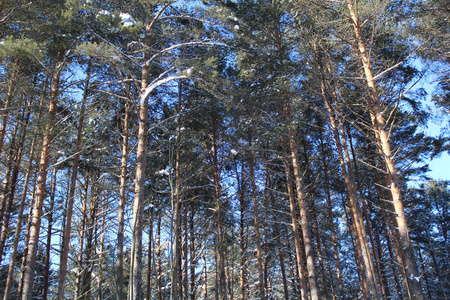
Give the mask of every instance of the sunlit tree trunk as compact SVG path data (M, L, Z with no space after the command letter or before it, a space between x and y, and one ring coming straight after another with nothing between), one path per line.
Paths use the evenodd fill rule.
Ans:
M120 178L119 195L118 218L117 245L116 272L117 300L125 300L124 283L124 268L123 264L124 260L124 228L125 220L126 196L128 173L129 142L129 125L131 98L130 89L130 85L126 85L126 98L124 105L124 110L123 117L121 120L121 133L122 137L121 148L121 159Z
M361 31L362 26L359 19L357 2L353 0L346 0L357 44L357 54L360 58L364 73L369 94L367 101L369 111L378 147L385 164L385 168L387 173L388 185L391 193L397 227L398 227L400 247L404 250L404 254L402 262L405 267L405 276L408 283L408 293L410 299L423 299L422 291L420 283L420 276L414 255L414 251L410 239L399 184L398 176L389 140L389 136L386 130L386 124L378 95L377 88L372 70L370 54L367 50Z
M22 226L23 216L26 204L26 197L28 193L29 183L32 173L35 153L38 127L36 127L34 131L33 138L31 142L30 149L28 156L28 166L26 170L20 201L16 225L12 247L11 251L11 255L7 278L4 293L3 300L8 300L13 280L14 274L14 268L16 261L16 259ZM38 113L38 121L40 118L40 113ZM42 96L41 101L42 105L43 98Z
M311 300L319 300L319 293L317 285L313 254L313 249L311 237L309 221L308 220L306 203L305 199L303 183L298 157L297 143L293 131L290 124L288 126L288 143L289 145L291 162L293 169L296 191L300 218L301 230L304 243L309 289ZM290 105L285 98L284 107L284 111L286 120L291 120Z
M44 267L42 299L45 300L47 299L49 286L50 261L51 247L52 243L51 238L52 240L53 220L54 208L56 189L57 174L57 170L55 167L53 174L53 179L51 187L50 200L50 204L48 210L48 217L47 236L46 247Z
M285 163L286 183L288 194L290 210L295 250L296 255L297 271L299 282L301 297L302 300L308 299L307 295L307 291L306 280L303 275L304 274L303 267L303 261L302 250L303 246L300 240L300 234L297 223L297 215L295 207L295 199L292 181L292 177L288 161L286 159ZM286 142L284 142L286 148L287 147Z
M28 244L27 261L24 274L23 283L22 300L31 300L33 289L34 275L38 246L43 204L46 194L45 192L50 153L51 151L50 147L52 142L52 132L56 110L57 101L60 90L60 80L61 72L64 66L64 54L61 49L58 54L58 58L54 69L54 73L52 79L52 86L50 96L49 106L44 133L43 142L40 156L39 167L39 172L38 183L35 201L32 214L33 214Z

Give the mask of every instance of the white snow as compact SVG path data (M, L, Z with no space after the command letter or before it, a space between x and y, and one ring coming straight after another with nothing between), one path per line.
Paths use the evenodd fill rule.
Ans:
M102 10L98 12L97 15L97 16L104 15L111 15L111 12L107 10Z
M156 173L159 175L164 175L169 176L171 171L172 171L170 167L168 166L166 166L166 168L161 170Z
M124 27L127 27L137 25L137 23L131 15L127 13L120 13L120 15L119 15L122 20L121 23Z

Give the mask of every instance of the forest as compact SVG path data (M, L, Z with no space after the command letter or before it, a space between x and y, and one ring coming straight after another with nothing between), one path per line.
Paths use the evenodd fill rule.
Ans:
M450 299L450 180L431 177L428 162L450 152L450 9L446 0L105 0L0 0L0 296L4 300L23 299L210 300L429 299ZM426 128L431 122L442 128L434 134Z

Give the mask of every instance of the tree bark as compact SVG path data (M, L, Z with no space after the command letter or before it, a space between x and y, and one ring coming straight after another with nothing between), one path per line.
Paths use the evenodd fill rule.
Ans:
M266 185L271 208L272 208L274 219L274 224L275 235L277 246L278 252L278 256L281 272L283 285L284 297L285 300L289 300L289 293L286 272L285 264L283 254L283 250L284 246L282 244L280 235L280 231L278 221L275 212L276 207L275 206L275 201L274 196L272 190L272 185L268 167L266 165Z
M375 81L371 64L371 59L366 47L361 31L361 26L358 14L358 9L357 2L353 0L346 0L357 44L357 54L361 61L370 97L368 97L367 103L378 147L384 161L395 213L395 217L400 237L399 240L400 246L404 251L403 263L405 267L405 276L408 283L408 294L410 299L415 299L419 300L423 299L419 273L414 255L414 251L410 240L401 194L397 172L394 161L389 140L389 136L386 130L386 124L380 104Z
M298 205L300 217L301 230L304 242L304 246L306 259L307 273L311 300L319 300L319 291L317 285L313 254L313 250L310 231L305 198L303 190L303 181L302 181L298 156L297 142L296 142L293 130L289 124L288 127L288 142L289 144L291 161L293 169ZM284 107L284 111L286 120L291 120L290 105L285 98Z
M218 159L217 146L217 127L216 120L212 120L213 122L213 128L211 136L212 148L213 172L214 193L216 205L215 206L215 210L217 226L217 254L218 262L217 269L218 267L219 278L218 287L220 300L228 300L227 289L225 267L224 240L223 218L222 213L222 205L220 185L220 175Z
M117 246L116 272L117 300L125 300L124 281L124 268L123 264L124 260L124 231L125 217L126 197L126 193L128 173L129 140L129 126L130 104L131 99L130 90L130 85L126 85L126 89L127 99L124 104L124 115L122 120L122 139L121 160L120 179L119 196L118 219Z
M295 199L294 192L292 184L292 177L291 172L289 166L288 160L286 157L285 165L286 183L288 194L290 208L292 227L294 239L294 244L296 253L297 271L299 281L301 297L302 300L308 300L307 291L306 279L304 278L302 249L303 247L300 240L300 234L297 223L297 215L295 207ZM283 146L287 149L287 145ZM287 144L286 141L282 144Z
M22 300L31 300L33 289L34 275L39 238L43 204L45 197L45 189L46 185L51 143L52 143L52 132L56 110L56 105L59 94L60 80L61 72L64 66L64 53L60 49L55 67L52 81L52 85L50 97L49 106L44 133L43 142L40 156L38 184L35 202L33 209L33 213L28 247L27 260L27 265L25 266L25 270L23 283Z
M56 190L57 173L57 169L55 167L53 175L53 180L51 188L50 200L50 204L48 210L48 220L47 235L46 250L44 266L43 283L42 299L47 300L49 284L50 262L51 247L51 243L53 224L53 214L55 198Z
M262 258L262 253L260 232L259 215L259 208L258 200L255 175L255 163L254 158L252 140L252 136L250 132L248 139L250 151L249 156L251 188L252 192L253 209L254 217L255 237L257 265L258 271L258 275L259 283L258 281L259 293L259 299L265 300L264 277Z

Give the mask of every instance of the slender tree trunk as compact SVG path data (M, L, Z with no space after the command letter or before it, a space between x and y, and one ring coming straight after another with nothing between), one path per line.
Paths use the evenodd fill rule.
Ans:
M342 149L344 153L345 161L347 167L347 171L349 179L349 186L352 196L349 197L350 203L350 208L354 217L355 223L355 228L358 232L364 263L366 269L368 281L371 291L375 299L381 299L377 285L374 263L373 262L367 236L368 236L366 228L363 221L363 217L360 206L358 202L358 196L356 186L356 180L350 156L349 149L347 142L347 137L343 123L342 118L337 118L342 139ZM362 198L361 202L365 201Z
M203 252L202 256L203 260L203 275L204 279L203 280L204 282L203 287L204 295L204 299L207 300L208 298L208 273L206 257L205 253Z
M320 237L319 227L317 217L316 206L315 208L314 198L313 183L311 178L311 174L308 153L308 147L306 139L303 138L302 141L303 146L304 162L306 169L305 175L307 184L309 187L309 192L308 190L309 195L311 211L311 215L313 220L313 225L312 230L315 237L316 243L317 257L318 257L320 272L320 277L322 282L322 286L320 287L320 291L323 296L328 299L330 296L327 289L325 287L326 281L326 277L323 259L322 249Z
M152 274L153 268L152 270L153 252L153 246L152 248L153 240L153 228L154 216L153 209L150 210L149 225L149 231L148 238L149 242L148 247L148 259L147 278L147 282L146 299L151 299L151 284Z
M212 147L213 171L214 190L215 200L216 204L215 209L217 224L217 251L219 279L218 286L220 300L228 300L227 289L225 267L224 239L223 219L222 212L222 205L220 185L220 174L218 161L217 144L217 129L215 124L216 120L213 120L213 128L211 136Z
M398 231L400 236L399 241L401 247L404 251L403 263L405 267L405 276L408 283L408 293L410 299L423 299L422 289L421 289L419 272L414 255L414 251L410 240L401 194L397 172L394 162L389 140L389 136L386 130L386 124L378 96L377 89L371 65L371 59L366 47L361 31L361 26L358 14L357 2L353 0L346 0L350 15L357 43L357 53L361 61L364 72L367 85L370 95L368 98L368 107L379 150L384 161L390 188Z
M21 267L21 277L19 282L18 293L21 296L24 288L24 281L28 256L29 248L30 232L31 230L33 217L32 210L34 206L36 198L37 187L38 187L37 181L39 178L39 174L37 174L37 178L34 179L33 190L31 194L31 198L29 208L30 206L30 210L27 219L26 225L25 244L26 245L24 251L22 258Z
M172 292L171 299L175 300L178 299L182 300L181 290L182 292L182 256L181 225L181 210L180 185L180 159L181 125L181 111L179 111L180 116L178 118L176 142L175 149L175 178L173 195L174 215L173 225L174 227L174 248L172 280ZM179 82L178 101L179 99L179 108L181 108L182 101L181 96L181 82Z
M274 220L274 224L275 235L277 246L281 272L283 285L284 297L285 300L289 300L289 293L287 280L286 273L285 264L283 254L283 250L284 246L282 244L280 235L280 231L278 221L275 212L275 201L274 196L272 190L272 185L270 175L267 166L266 169L266 187L268 187L268 191L270 203L273 212Z
M162 300L163 298L162 285L162 262L161 255L162 257L161 240L161 229L162 213L162 209L159 205L157 212L157 228L156 245L155 245L157 253L156 252L157 258L157 262L156 266L157 270L157 288L158 300Z
M55 167L53 175L53 181L51 187L50 201L50 205L48 209L48 220L47 235L46 250L44 266L43 283L42 299L47 300L48 291L49 285L50 261L51 247L51 243L53 224L53 214L55 198L56 190L57 173L57 169Z
M244 178L245 176L244 167L244 163L241 166L241 173L240 177L237 171L238 183L239 205L239 212L240 210L239 219L239 252L240 260L239 258L240 282L240 296L241 300L246 300L246 260L245 253L246 249L245 236L245 196L246 190L245 192L246 187Z
M29 185L30 178L33 173L32 171L33 169L35 152L36 148L36 141L38 136L37 134L40 126L36 126L33 133L33 138L31 142L30 151L28 156L29 158L28 166L25 175L19 208L13 244L12 246L10 262L3 300L9 300L9 295L13 280L15 263L18 250L18 246L20 238L20 234L22 229L22 223L24 211L26 203L26 198ZM45 92L48 84L46 84L45 84L43 89L39 107L42 107L46 93ZM23 285L23 271L22 273L17 294L21 294L22 289ZM39 110L36 120L41 120L42 110ZM35 189L35 184L32 184L33 190L31 199L34 199ZM26 251L24 251L24 255L23 260L25 263ZM30 201L30 209L32 206L33 201ZM50 77L46 77L46 83L47 83ZM29 232L27 226L27 238Z
M65 286L65 280L67 273L67 265L72 223L73 209L78 173L78 166L83 144L83 133L86 104L90 87L91 65L91 60L89 60L86 72L86 77L84 91L80 109L79 122L77 130L77 138L75 148L75 152L70 185L68 203L67 202L66 218L61 249L59 273L58 292L56 298L57 300L61 300L65 298L64 294Z
M195 211L194 202L191 202L190 209L190 219L189 223L190 241L190 300L195 300L196 298L196 274L197 260L195 242L196 239L194 223L195 219Z
M82 217L80 227L79 247L79 251L77 259L77 267L78 269L76 275L75 290L74 299L78 299L83 297L82 290L83 292L82 285L82 276L85 271L83 258L84 250L84 245L86 232L87 214L88 195L90 180L89 174L85 180L85 186L83 198Z
M124 115L122 120L122 137L121 162L120 179L119 196L118 219L117 246L116 272L117 300L125 300L124 283L124 268L123 264L124 260L124 231L125 217L126 195L128 172L129 140L129 126L130 104L131 99L130 90L130 85L126 85L126 89L127 99L124 104Z
M26 137L26 130L28 126L30 113L28 112L23 112L23 114L19 121L19 125L15 127L20 126L20 137L18 137L18 141L17 145L13 145L16 143L12 143L11 156L10 160L13 165L10 181L6 180L9 184L5 184L5 189L3 192L3 196L5 197L6 205L4 212L3 224L0 237L0 263L1 263L3 255L5 244L9 230L10 221L11 213L13 207L17 184L18 177L21 165L22 155L23 150ZM16 140L17 131L12 139Z
M297 223L297 215L295 207L294 192L292 184L292 177L288 162L286 160L285 165L285 169L289 202L290 207L292 227L294 239L294 244L296 253L297 271L299 281L301 297L302 300L308 300L306 281L303 275L304 274L303 267L303 261L302 250L303 246L300 240L300 235ZM288 145L283 145L286 147Z
M104 256L105 250L105 230L106 216L107 212L105 211L101 211L102 219L101 218L100 233L100 252L98 258L98 272L97 293L97 300L102 300L104 299L103 294L103 280L104 276L103 271Z
M29 158L28 166L25 175L18 213L15 232L14 236L14 240L12 246L10 262L8 270L8 274L4 293L3 300L8 300L13 280L14 270L16 259L21 230L22 230L22 223L24 211L26 203L26 199L27 193L29 186L30 177L32 173L35 153L35 147L37 136L37 126L34 131L33 138L31 142L30 151L28 156ZM38 117L38 121L39 119L40 114L39 112ZM41 105L42 103L43 97L41 100Z
M288 139L290 151L291 161L293 169L299 210L302 235L303 236L307 270L308 281L310 288L310 294L311 300L319 300L319 292L317 286L315 267L314 265L313 250L310 231L305 198L303 190L303 185L298 157L297 144L292 127L288 125ZM288 104L285 98L284 109L285 116L287 120L291 119L289 102Z
M3 107L6 111L2 118L1 122L0 131L0 155L3 151L4 141L6 133L7 123L8 123L9 115L7 112L7 110L10 106L16 90L16 77L18 73L19 69L15 67L8 82L8 88L6 98L4 102L4 106Z
M22 300L31 300L33 289L34 275L38 246L43 203L45 198L45 189L46 185L51 143L52 143L52 129L54 124L54 120L56 112L56 106L59 93L61 71L64 66L64 60L63 53L61 50L58 54L58 58L56 63L52 80L52 85L48 112L40 158L39 167L39 174L37 190L35 202L33 209L32 225L30 231L27 258L27 264L25 267L23 291L22 292Z
M378 277L378 283L381 289L381 295L383 299L387 300L386 289L385 291L385 286L382 279L383 278L381 270L380 263L381 258L378 255L378 253L375 248L375 243L373 235L372 227L372 223L366 203L363 195L362 187L358 170L358 167L356 163L356 158L351 135L350 130L347 125L345 129L341 121L341 127L342 132L346 131L345 132L348 137L352 158L356 181L362 205L363 211L363 215L366 222L368 236L373 249L372 253L373 253L375 267Z
M130 255L130 274L128 300L142 300L142 243L143 209L142 205L145 197L145 190L147 147L148 113L148 100L150 93L156 88L157 83L153 84L151 89L148 89L150 82L150 66L149 62L151 58L151 45L145 45L147 46L143 52L141 74L141 90L138 114L139 123L138 128L135 175L134 196L133 204L132 236ZM148 34L151 34L153 26L162 14L172 3L167 3L150 22L146 24L145 29Z
M257 190L256 186L255 171L255 164L253 152L252 137L250 133L248 138L249 142L250 153L249 156L251 188L252 190L252 195L254 215L254 220L256 252L258 275L259 283L258 281L259 291L259 299L265 300L264 277L262 258L262 253L260 232L259 215L259 208Z
M397 265L392 248L394 246L394 251L399 265L402 267L401 260L400 250L398 248L397 236L394 232L391 219L388 214L388 210L386 206L385 200L386 196L385 190L382 188L383 184L379 173L376 169L378 165L374 156L375 155L374 151L370 147L370 141L367 141L367 146L369 155L369 159L372 166L374 166L373 170L374 182L374 186L377 193L378 202L377 203L380 208L380 214L381 214L384 226L382 228L386 237L386 242L388 249L389 257L391 262L393 275L397 296L399 300L403 300L402 287L399 279L398 278L397 269L396 265Z
M183 278L183 295L185 300L189 300L189 287L188 268L188 264L189 258L188 260L189 252L188 254L189 248L189 240L188 219L188 206L184 205L183 227L184 235L183 233L184 238L183 245L183 274L182 272Z
M369 289L367 283L366 270L368 275L370 272L370 254L364 246L367 242L364 225L362 220L362 216L359 205L356 198L356 190L354 187L354 181L352 175L352 170L347 168L349 165L347 159L347 165L343 153L347 147L343 136L342 142L339 134L338 125L335 118L333 109L325 92L325 86L322 82L322 95L327 109L330 122L338 153L343 177L346 185L352 217L356 246L356 250L357 254L361 259L358 264L359 268L363 294L365 299L369 299ZM320 70L322 70L320 60L318 64Z
M130 263L130 278L128 300L142 300L142 294L142 236L143 218L142 205L145 195L145 178L146 160L147 156L146 152L148 120L148 97L143 92L141 96L138 115L139 119L138 135L137 140L136 166L135 175L135 194L133 204L132 239ZM141 73L141 90L144 91L149 84L149 67L146 63L142 68ZM150 54L147 50L144 55L144 62L150 59Z

